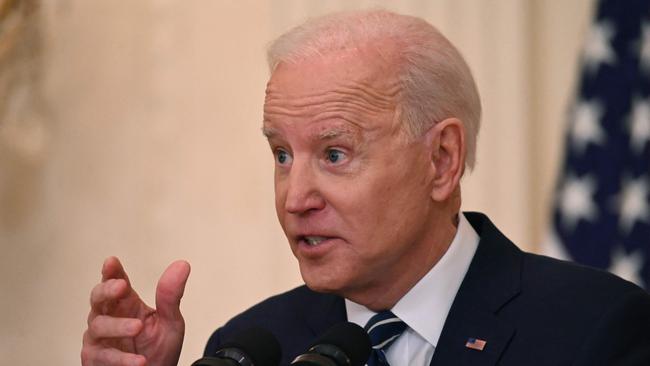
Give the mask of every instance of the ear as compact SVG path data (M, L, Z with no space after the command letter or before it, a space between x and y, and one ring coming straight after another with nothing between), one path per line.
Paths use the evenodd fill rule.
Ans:
M464 172L466 151L465 140L465 131L462 122L456 118L449 118L437 123L430 131L431 155L431 161L432 167L435 172L433 182L431 194L432 199L437 202L442 202L448 199L458 187L461 178Z

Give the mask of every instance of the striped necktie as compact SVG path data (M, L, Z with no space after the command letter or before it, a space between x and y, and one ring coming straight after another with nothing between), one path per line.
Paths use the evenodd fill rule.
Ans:
M382 311L371 318L364 328L369 335L372 347L372 351L369 359L367 363L368 366L380 366L389 365L386 359L385 352L390 346L400 335L406 329L407 325L390 311Z

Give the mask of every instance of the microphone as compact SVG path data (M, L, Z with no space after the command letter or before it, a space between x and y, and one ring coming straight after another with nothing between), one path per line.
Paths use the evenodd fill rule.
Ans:
M225 343L217 349L212 357L204 357L194 362L191 366L277 366L281 359L281 349L279 344L275 337L269 332L259 327L254 327L235 334L230 342Z
M291 365L302 366L363 366L368 359L371 351L371 344L367 333L363 328L353 323L345 322L334 326L324 333L307 352L295 358Z

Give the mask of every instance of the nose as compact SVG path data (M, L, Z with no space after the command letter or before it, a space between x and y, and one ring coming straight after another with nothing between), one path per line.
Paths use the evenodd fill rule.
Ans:
M284 207L289 214L303 215L321 210L325 207L325 201L319 189L319 182L318 175L314 168L308 162L302 162L294 161L290 171L285 179L286 188Z

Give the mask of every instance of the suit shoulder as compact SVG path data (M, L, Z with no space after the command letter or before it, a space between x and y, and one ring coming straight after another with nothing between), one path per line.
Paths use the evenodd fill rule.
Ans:
M605 271L571 262L564 261L536 254L525 253L523 257L522 280L522 290L529 293L534 292L536 297L561 299L576 306L583 302L588 304L592 307L597 304L611 304L614 299L624 297L630 294L637 294L642 297L650 296L643 289L632 283Z
M219 329L228 333L232 330L243 330L244 328L253 326L257 324L262 323L274 318L283 318L290 314L294 313L294 308L299 304L319 295L303 285L282 293L272 296L256 304L240 313L232 318Z
M237 315L227 322L225 326L234 325L241 323L246 323L250 321L257 321L261 318L277 317L289 313L295 313L295 308L301 304L308 303L319 297L328 296L311 291L307 286L303 285L282 293L272 296L266 299Z
M226 341L234 334L253 327L261 327L271 332L281 341L287 335L296 335L304 331L306 314L314 307L322 306L336 301L336 296L317 293L303 285L283 293L268 298L237 315L213 332L207 343L204 354L212 354L224 340Z
M513 352L509 357L518 361L512 364L526 364L529 357L537 358L554 357L555 362L562 357L576 365L615 364L625 355L647 361L650 357L645 351L650 345L650 294L634 284L607 272L589 267L533 254L523 254L521 292L515 301L501 310L501 314L517 327L518 337L512 341L511 348L526 351L521 353ZM528 345L543 344L544 351L539 353ZM620 363L635 365L648 363Z
M524 274L531 276L527 279L534 279L543 280L548 283L563 286L568 286L575 284L596 283L601 286L611 287L612 289L627 290L640 289L638 286L606 271L572 262L557 259L542 255L528 253L524 253ZM553 279L564 280L548 282Z

